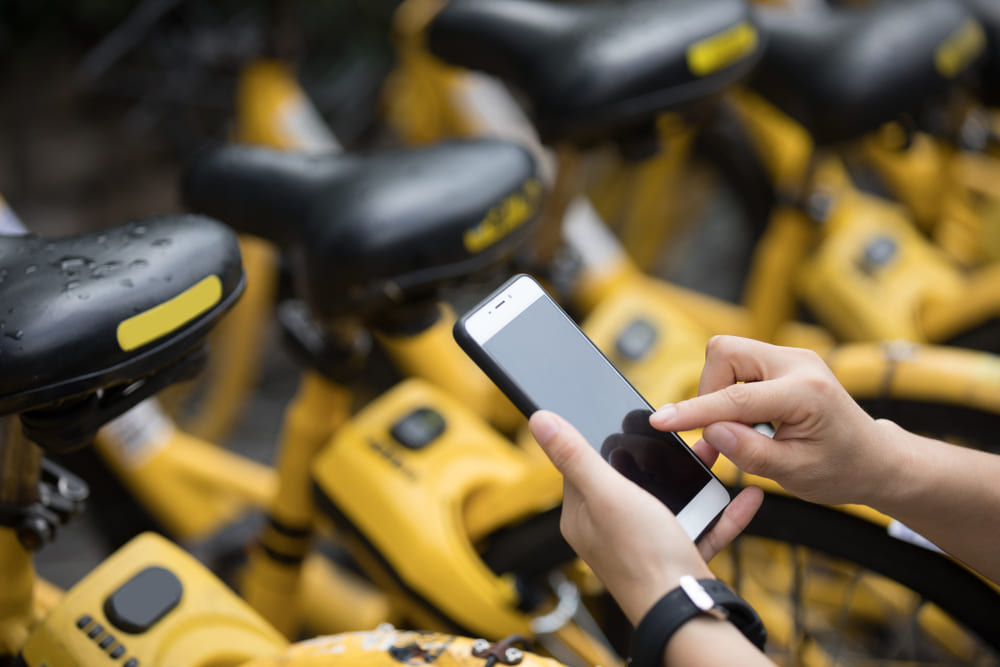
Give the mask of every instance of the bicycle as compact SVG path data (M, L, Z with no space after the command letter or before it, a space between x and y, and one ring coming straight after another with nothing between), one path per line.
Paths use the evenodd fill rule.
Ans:
M31 553L53 540L59 527L81 512L88 492L86 482L44 458L43 451L63 451L85 445L103 423L171 383L188 377L202 365L205 336L242 292L244 279L235 236L216 222L192 215L138 221L92 233L56 239L19 234L0 237L0 254L6 274L2 289L8 320L20 327L0 341L5 371L0 397L0 565L5 583L0 589L0 663L27 665L88 665L120 660L124 665L238 665L317 664L314 658L334 652L375 664L405 662L417 655L449 659L458 664L556 664L522 651L523 638L512 637L500 644L429 633L400 632L390 629L315 639L293 646L190 555L161 537L146 533L132 540L65 593L35 577ZM67 346L88 351L86 355L64 355Z

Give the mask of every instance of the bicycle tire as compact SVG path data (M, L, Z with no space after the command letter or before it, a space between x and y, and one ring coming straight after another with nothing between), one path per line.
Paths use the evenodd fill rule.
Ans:
M993 453L1000 454L1000 415L990 411L962 405L935 403L913 399L878 397L856 399L859 405L870 415L877 419L888 419L915 433Z
M973 573L943 554L890 536L885 528L853 515L828 507L805 502L789 496L766 494L765 502L746 531L746 535L775 540L809 548L839 559L852 562L902 585L935 604L978 637L983 644L998 652L996 657L1000 660L1000 635L996 631L996 619L1000 613L1000 593Z

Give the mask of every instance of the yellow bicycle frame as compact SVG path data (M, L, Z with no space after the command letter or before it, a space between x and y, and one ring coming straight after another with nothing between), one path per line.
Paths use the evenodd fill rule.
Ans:
M866 139L860 147L863 159L874 168L890 188L893 196L906 206L910 213L938 244L963 265L976 266L1000 259L1000 162L995 155L960 149L947 141L917 133L906 143L898 127L890 125L877 135Z
M804 131L781 112L746 90L732 95L741 118L765 158L772 175L789 204L779 206L755 254L745 301L755 324L755 338L772 339L779 326L794 317L797 304L802 301L817 318L842 340L877 340L898 338L926 342L942 342L1000 313L1000 296L994 288L998 273L992 264L969 274L922 236L899 205L864 193L853 186L840 160L833 155L817 155Z
M558 506L562 493L561 477L548 461L516 447L447 394L421 380L408 379L372 401L337 432L313 464L312 475L324 509L356 559L383 590L390 591L405 619L417 627L444 630L454 628L493 640L514 634L537 638L548 648L546 637L539 637L531 617L517 608L518 595L512 577L493 574L475 551L477 542L494 531ZM551 631L552 639L572 650L574 664L619 664L614 654L570 621ZM393 426L409 415L431 408L443 428L429 442L408 446L393 435Z

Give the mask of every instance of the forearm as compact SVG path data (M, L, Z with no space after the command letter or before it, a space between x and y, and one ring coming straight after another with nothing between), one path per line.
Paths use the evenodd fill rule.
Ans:
M877 427L883 431L885 440L900 451L894 479L887 477L880 489L864 503L900 521L987 578L1000 583L1000 463L1000 456L945 443L909 433L891 422L879 421Z

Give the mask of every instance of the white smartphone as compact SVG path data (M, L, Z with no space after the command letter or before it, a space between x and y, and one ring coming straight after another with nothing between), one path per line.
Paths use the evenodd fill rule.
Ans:
M512 278L458 320L453 331L457 342L527 417L540 408L557 413L576 427L593 448L618 471L659 499L674 513L689 536L695 541L715 522L731 499L727 489L675 433L657 431L648 422L653 409L568 315L532 277L522 274Z

